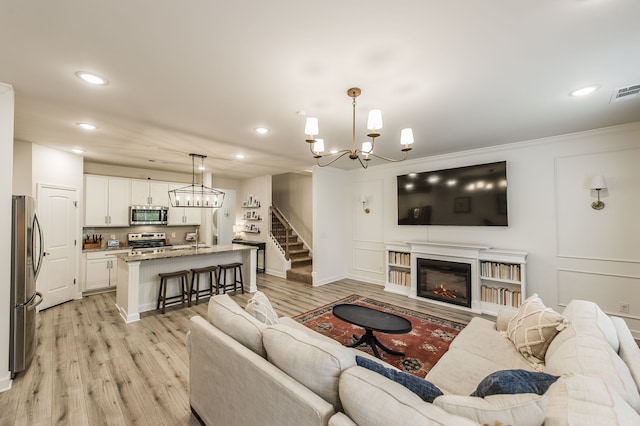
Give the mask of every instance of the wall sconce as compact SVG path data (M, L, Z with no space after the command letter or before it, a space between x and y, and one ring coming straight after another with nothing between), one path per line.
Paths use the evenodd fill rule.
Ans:
M591 207L596 210L602 210L605 206L604 202L600 201L600 191L603 189L607 189L607 185L604 176L598 175L593 177L590 188L592 190L597 190L597 201L592 202Z
M367 201L367 199L366 195L362 194L361 194L360 198L360 202L361 202L363 207L363 211L367 214L371 213L370 212L370 210L367 206L366 208Z

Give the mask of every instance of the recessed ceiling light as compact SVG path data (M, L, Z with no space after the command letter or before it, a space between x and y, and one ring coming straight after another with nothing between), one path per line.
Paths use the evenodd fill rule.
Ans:
M89 130L89 131L98 129L97 128L97 126L90 123L77 123L77 126L85 130Z
M259 134L265 134L269 133L270 130L268 128L262 127L257 127L253 129L255 130L254 131Z
M71 149L72 152L77 154L81 154L85 152L83 149L75 148Z
M86 82L96 85L107 85L109 81L105 78L92 73L87 72L83 71L79 71L75 73L76 76Z
M598 85L591 85L593 86L589 86L578 89L571 92L570 93L571 96L578 97L589 95L599 89L601 87Z
M245 157L245 155L243 154L236 154L236 158L239 159L244 159Z

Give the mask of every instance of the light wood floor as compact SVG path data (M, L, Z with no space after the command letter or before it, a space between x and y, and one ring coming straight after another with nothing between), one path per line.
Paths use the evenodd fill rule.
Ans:
M198 425L197 421L191 414L189 406L189 363L184 341L188 328L188 319L194 315L206 316L207 301L191 308L175 307L164 315L154 312L131 324L125 324L115 310L115 293L104 293L65 303L39 313L37 323L37 350L30 368L16 377L10 390L0 394L0 425L131 425ZM280 316L293 316L352 294L357 294L466 323L471 317L459 311L435 310L432 305L406 297L383 292L383 287L351 280L344 280L318 287L314 287L258 273L258 288L267 295ZM231 296L244 306L251 294Z

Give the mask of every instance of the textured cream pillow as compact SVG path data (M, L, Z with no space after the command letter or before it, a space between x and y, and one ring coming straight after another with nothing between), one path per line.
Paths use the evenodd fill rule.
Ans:
M450 413L465 417L484 425L507 425L530 426L538 426L543 425L548 404L547 397L534 394L490 395L484 398L453 395L445 395L437 397L434 401L435 405L440 407Z
M507 336L513 343L518 351L528 360L536 364L544 362L546 350L551 342L558 332L564 329L567 325L566 319L561 315L549 308L545 306L536 293L525 300L520 307L516 315L509 321L506 332Z
M266 295L262 291L257 291L251 299L247 303L245 310L255 318L267 325L274 325L279 323L277 313L276 313Z

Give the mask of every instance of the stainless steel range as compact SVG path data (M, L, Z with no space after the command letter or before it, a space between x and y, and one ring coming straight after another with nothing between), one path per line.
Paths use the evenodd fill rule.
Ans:
M132 249L130 254L139 254L153 252L157 253L164 251L164 248L172 245L166 242L166 234L162 231L157 233L128 233L128 246Z

